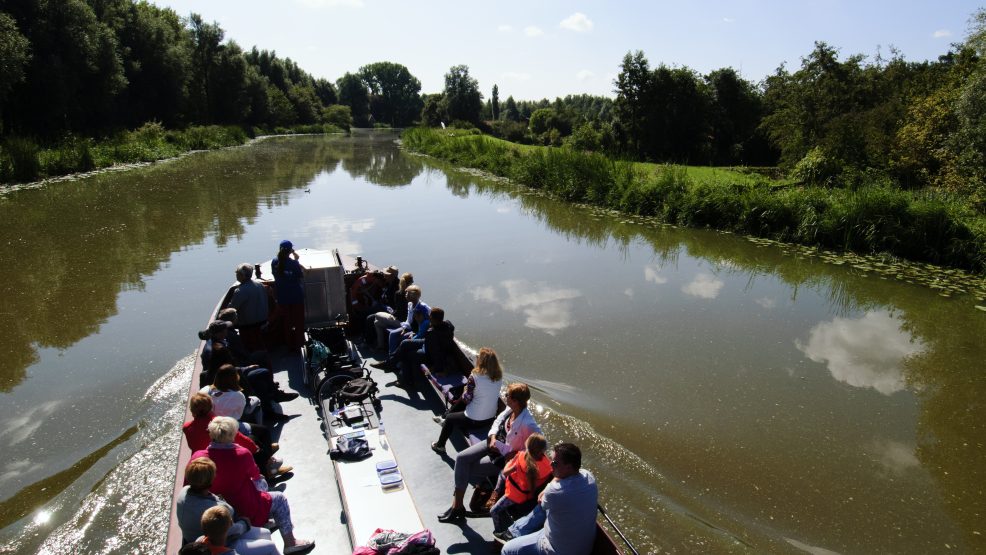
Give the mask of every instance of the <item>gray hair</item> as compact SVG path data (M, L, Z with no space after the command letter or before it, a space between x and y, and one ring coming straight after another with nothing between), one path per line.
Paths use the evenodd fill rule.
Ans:
M209 424L207 429L211 440L217 443L227 444L232 443L236 436L238 425L237 421L230 417L220 416L214 418Z
M416 285L409 285L405 290L405 295L408 297L413 296L417 296L419 300L421 296L421 288Z
M249 263L243 263L238 265L236 269L236 274L237 278L241 281L246 281L250 279L254 272L254 266Z

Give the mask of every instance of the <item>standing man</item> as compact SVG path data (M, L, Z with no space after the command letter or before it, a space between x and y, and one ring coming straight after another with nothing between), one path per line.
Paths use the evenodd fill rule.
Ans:
M248 351L265 351L261 328L266 325L268 318L268 296L266 288L259 282L252 279L254 270L252 264L244 263L238 266L235 272L236 278L240 284L235 290L229 302L229 307L235 309L237 313L237 327Z
M277 318L281 326L283 341L289 350L297 350L304 344L305 322L304 285L304 270L298 261L300 257L294 249L291 241L285 240L279 244L278 254L272 261L272 269L275 281L277 310Z
M560 443L554 446L551 462L554 478L541 495L540 508L515 523L509 530L522 530L531 525L530 521L540 517L545 519L543 529L511 539L503 547L501 555L587 555L591 552L595 538L598 491L596 482L591 473L581 468L581 451L576 445L569 443Z

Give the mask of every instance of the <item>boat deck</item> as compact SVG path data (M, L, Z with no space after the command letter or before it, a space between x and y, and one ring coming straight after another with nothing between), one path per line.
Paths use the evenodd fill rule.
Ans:
M444 404L420 375L416 379L417 388L409 392L395 386L395 374L372 368L371 377L379 384L380 418L385 426L387 440L396 454L405 485L410 490L422 522L434 535L438 548L444 553L488 553L496 551L492 538L492 524L489 518L471 518L460 524L440 524L436 518L451 504L453 484L452 467L456 450L467 446L465 438L454 434L449 443L448 456L441 457L430 450L430 443L438 438L439 428L431 417L444 411ZM282 444L278 455L294 468L293 477L276 485L276 489L283 489L290 503L298 537L316 540L316 548L310 553L337 555L353 552L327 442L323 433L320 410L309 398L309 390L304 382L301 356L283 354L275 358L276 378L284 387L301 393L299 398L281 405L284 413L295 417L274 429L274 436ZM370 353L361 353L369 362L373 360ZM275 532L272 537L280 545L280 536ZM364 543L368 538L356 539Z

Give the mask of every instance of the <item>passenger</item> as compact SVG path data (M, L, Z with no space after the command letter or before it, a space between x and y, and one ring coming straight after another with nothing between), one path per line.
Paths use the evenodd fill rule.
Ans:
M259 468L265 469L265 476L268 480L272 480L278 475L287 473L292 470L292 466L283 466L281 460L271 456L280 448L278 444L272 443L269 429L265 426L252 423L249 427L249 436L238 431L236 436L235 443L245 448L252 453ZM212 411L213 404L210 396L201 392L194 393L189 402L189 406L193 419L183 424L183 432L189 447L192 452L208 448L210 440L207 428L215 415Z
M258 281L253 280L254 268L250 263L243 263L238 266L235 272L236 278L240 284L234 291L229 303L229 307L235 309L239 315L238 328L247 349L251 351L265 351L266 349L263 339L263 329L267 324L269 315L268 294L267 289Z
M201 539L209 548L212 555L241 555L232 549L226 546L227 536L229 531L233 524L231 511L221 506L215 506L206 510L201 517L201 526L203 531L203 535Z
M430 313L430 307L421 300L421 289L416 285L407 286L406 292L407 304L406 321L402 322L399 327L390 331L388 337L388 354L393 353L397 348L401 341L416 334L419 330L418 325L414 320L414 312L419 306L423 306L426 312Z
M365 338L368 345L370 341L371 333L375 339L376 350L386 350L389 331L400 327L400 323L407 319L407 307L406 288L413 283L413 275L405 272L400 278L397 290L393 293L393 298L388 306L389 310L382 310L370 315L367 319ZM392 265L388 270L392 267L395 273L396 269Z
M404 341L399 347L396 355L397 365L400 370L400 381L404 388L413 388L415 377L421 364L426 364L432 372L443 374L445 370L445 360L455 347L454 338L454 325L444 317L444 309L434 307L428 317L429 324L422 340L413 339Z
M292 351L300 349L304 342L305 323L304 284L304 270L298 261L300 256L293 248L291 241L285 240L280 243L278 255L272 260L272 269L275 281L277 308L276 312L278 322L281 327L283 341L287 348Z
M554 477L540 496L540 508L515 522L505 533L496 533L498 540L507 540L501 551L502 555L544 555L562 553L573 555L588 555L592 550L595 538L598 491L596 482L592 474L581 468L581 451L572 443L561 443L554 446L551 463ZM536 530L542 521L543 529Z
M217 316L218 320L228 322L232 326L224 331L226 344L232 355L235 363L239 366L257 365L265 369L272 368L271 360L266 350L253 350L248 347L241 331L237 329L239 314L235 308L226 308L221 310Z
M353 322L359 325L370 322L368 318L378 312L391 310L395 292L398 284L397 267L391 266L382 271L376 270L366 272L353 281L349 291L350 309L353 314ZM368 326L360 331L365 338L375 331L372 327Z
M265 417L272 422L282 422L291 418L274 410L273 402L287 402L298 397L298 393L282 391L274 380L270 370L255 364L245 366L235 366L236 370L241 379L241 383L246 383L251 393L258 398ZM216 319L210 326L209 331L199 333L211 333L213 340L209 362L209 375L214 382L216 373L224 365L232 365L235 361L228 344L227 334L232 326L230 322Z
M212 398L213 406L213 412L218 416L227 416L237 420L241 419L247 404L247 399L242 390L239 379L239 374L234 366L230 364L224 364L215 372L212 385L203 387L200 392L206 394Z
M213 461L204 456L190 461L185 470L185 486L179 493L176 499L176 513L179 526L182 531L183 543L187 543L203 535L203 515L209 510L215 507L222 507L229 511L231 515L235 515L232 507L222 498L209 491L216 474L216 467ZM278 555L278 550L266 528L252 526L244 519L236 519L229 531L225 545L232 548L240 555Z
M525 443L526 449L512 458L506 465L501 474L504 490L501 497L495 500L490 509L490 516L494 525L494 533L506 530L511 520L506 512L514 507L523 510L525 504L530 504L524 512L529 512L536 502L538 495L551 479L553 472L550 459L545 453L547 446L544 436L538 433L532 433Z
M454 469L454 484L453 501L451 507L437 518L441 522L455 522L463 519L466 513L463 501L465 490L472 477L490 477L496 475L504 465L515 453L524 450L527 438L533 433L542 433L540 428L527 408L530 397L530 391L527 385L522 383L513 383L508 386L505 400L507 408L499 414L490 429L486 442L475 444L457 453Z
M285 544L284 554L289 555L310 549L314 542L295 538L288 502L283 493L275 491L267 492L267 483L262 477L257 466L247 450L233 443L238 424L234 419L226 417L217 417L207 426L212 441L207 449L193 453L192 458L209 457L216 464L216 476L210 491L221 496L241 515L245 516L253 526L263 526L269 519L273 519L278 527Z
M424 302L418 302L411 311L414 331L406 330L402 327L391 332L390 337L391 341L397 339L396 345L385 360L371 364L372 367L388 370L397 369L397 363L403 357L420 349L424 346L424 337L430 325L430 314L431 310Z
M435 421L443 426L437 441L431 444L432 450L440 454L445 454L447 441L456 427L465 430L479 428L488 428L493 422L496 415L502 378L502 371L495 351L487 347L482 347L477 355L475 367L470 374L462 395L452 403L444 418L435 416Z

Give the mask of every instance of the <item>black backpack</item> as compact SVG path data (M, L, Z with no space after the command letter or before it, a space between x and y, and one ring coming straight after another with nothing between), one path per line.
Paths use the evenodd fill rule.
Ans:
M379 391L377 384L372 378L366 377L355 377L348 380L344 383L333 390L330 394L330 403L329 407L331 411L351 403L359 403L369 398L376 402L376 395Z

